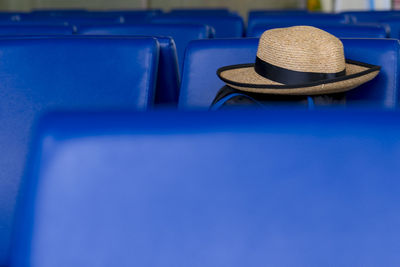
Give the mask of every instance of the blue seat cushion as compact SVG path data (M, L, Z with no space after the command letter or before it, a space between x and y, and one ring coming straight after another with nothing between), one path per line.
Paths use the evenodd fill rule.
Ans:
M313 26L319 28L328 32L340 38L386 38L389 33L389 29L386 29L385 25L379 24L362 25L346 24L325 25L323 24L313 24L284 23L275 23L271 24L259 24L253 27L247 34L248 37L260 37L264 31L276 28L281 28L302 25Z
M33 124L42 113L52 110L81 110L116 109L145 110L153 105L154 91L157 69L159 46L155 38L102 38L68 37L46 38L14 38L0 39L0 76L2 81L0 85L0 124L3 128L0 132L0 146L4 152L0 154L0 266L5 265L8 256L16 198L20 187L20 179L22 175Z
M196 108L208 108L212 102L218 91L224 84L217 76L216 72L220 67L237 64L254 63L257 51L258 39L249 38L240 40L205 40L193 42L189 47L186 55L182 79L179 103L180 108L187 108L191 109ZM347 93L348 105L354 104L384 107L392 108L397 106L399 86L398 82L399 76L399 41L391 39L343 39L346 58L371 64L378 65L382 67L380 74L374 80L359 87Z
M256 266L323 266L327 264L334 266L396 266L400 259L397 247L400 237L398 209L400 201L399 159L400 147L400 112L347 112L335 110L320 112L303 112L295 110L280 110L273 112L240 112L154 113L138 114L54 115L43 122L33 158L29 165L27 191L21 211L12 266L50 267L79 266Z

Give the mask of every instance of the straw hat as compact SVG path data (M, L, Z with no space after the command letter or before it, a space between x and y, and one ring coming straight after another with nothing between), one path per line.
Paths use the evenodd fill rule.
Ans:
M236 89L249 92L288 95L313 95L345 92L371 80L378 75L381 67L350 60L345 60L342 42L334 36L318 28L307 26L297 26L293 27L274 29L264 32L260 39L255 64L243 64L223 67L218 70L217 75L228 85Z

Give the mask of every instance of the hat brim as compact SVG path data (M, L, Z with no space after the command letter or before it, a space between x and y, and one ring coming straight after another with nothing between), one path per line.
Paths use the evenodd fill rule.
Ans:
M271 94L288 95L313 95L345 92L355 88L375 78L379 73L381 67L351 60L346 60L346 75L341 77L304 84L288 85L275 82L264 77L256 73L254 69L254 64L244 64L228 66L218 69L217 74L221 80L225 82L228 85L236 89L247 92Z

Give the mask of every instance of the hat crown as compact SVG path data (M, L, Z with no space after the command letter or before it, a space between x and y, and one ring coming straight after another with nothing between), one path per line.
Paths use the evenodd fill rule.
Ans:
M334 36L324 31L314 27L308 26L296 26L294 27L274 29L264 32L260 39L257 53L257 57L266 62L275 66L295 71L303 72L322 73L336 73L344 70L346 65L345 60L343 46L342 42Z

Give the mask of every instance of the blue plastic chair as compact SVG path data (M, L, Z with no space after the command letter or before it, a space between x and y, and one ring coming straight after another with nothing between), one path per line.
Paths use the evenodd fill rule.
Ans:
M111 11L97 12L97 14L101 14L118 15L122 16L123 18L124 23L144 23L148 22L154 17L163 14L163 11L160 9L150 9L146 10L115 10Z
M161 42L161 55L159 67L155 104L159 105L177 105L179 96L180 76L180 71L182 67L186 48L192 40L211 38L213 35L212 29L205 25L190 25L168 24L139 24L131 25L126 24L122 25L84 26L78 28L77 33L85 35L136 35L159 36L171 36L176 43L171 45L171 41ZM160 38L165 40L166 38ZM179 67L177 65L179 61Z
M8 35L6 36L25 35L70 35L74 33L74 30L72 26L58 25L23 25L17 24L1 25L0 23L0 35L3 36Z
M238 38L243 36L244 32L244 25L243 20L240 16L233 14L224 15L220 14L212 15L177 15L166 14L154 17L151 21L154 23L171 24L199 24L208 25L215 29L215 38Z
M380 23L385 25L389 28L390 32L389 36L392 38L400 39L400 23L398 22L400 19L400 11L355 11L353 12L344 12L343 14L347 15L352 16L357 23Z
M86 9L35 9L30 12L31 15L40 16L48 16L52 17L61 16L80 16L86 14L87 14L90 12Z
M86 12L83 14L69 15L59 15L55 16L43 15L38 15L33 13L29 13L20 15L20 22L18 22L22 24L39 25L69 25L73 26L86 25L113 24L119 24L124 23L124 17L119 14L85 14L90 12ZM6 24L6 22L0 22L1 23Z
M62 9L64 10L35 10L30 14L37 16L68 17L84 17L105 16L116 15L126 17L127 19L142 18L148 18L153 16L158 15L163 13L161 9L153 9L139 10L141 9L135 10L136 9L130 10L115 10L93 11L75 9L69 10Z
M182 15L186 16L207 15L229 15L233 13L228 9L226 8L206 9L195 9L185 8L181 8L179 9L172 9L166 14L171 15L177 15L181 16Z
M186 48L191 41L201 39L208 39L213 37L214 35L213 29L205 25L199 25L192 24L188 25L176 24L156 24L133 24L111 25L82 26L78 27L77 32L78 34L93 35L140 35L163 36L169 36L173 38L176 45L180 70L182 69L184 55Z
M347 15L339 14L324 14L320 13L312 14L303 14L273 14L261 15L263 14L256 15L256 14L249 18L248 23L247 31L253 32L253 27L259 24L267 25L277 23L294 23L299 25L303 24L308 25L308 24L331 25L336 25L342 23L348 23L352 22L351 16Z
M0 12L0 24L8 23L13 22L17 22L21 20L21 15L27 14L23 12Z
M309 14L309 11L308 10L298 9L277 9L275 10L250 10L248 14L248 20L252 20L254 16L255 17L272 15L285 15L283 16L292 15L305 15Z
M248 14L249 16L249 17L254 15L258 16L259 15L263 15L268 14L266 15L273 14L292 14L296 15L300 14L309 14L310 12L306 9L253 9L255 10L250 10ZM311 14L313 14L312 12Z
M394 16L396 17L391 16L393 17L388 17L384 19L382 19L378 22L380 23L387 26L389 28L390 34L389 34L391 38L400 39L400 16Z
M282 110L271 112L241 112L113 114L60 114L47 117L41 125L32 158L29 164L25 197L21 203L11 267L130 266L238 266L395 266L399 262L398 243L400 236L398 209L400 202L399 156L400 152L400 112L344 112L337 110L322 112L309 112Z
M357 22L378 22L381 20L394 15L399 15L400 13L399 11L346 11L348 12L343 12L340 14L351 16Z
M159 45L154 38L109 38L62 37L46 38L0 38L0 76L2 80L0 84L0 124L3 128L0 132L0 146L3 152L0 157L0 266L6 265L9 249L10 235L14 214L15 203L26 157L29 140L31 135L32 125L39 115L50 110L66 110L122 109L145 110L151 107L153 103L158 60Z
M179 107L183 109L205 109L210 106L218 91L224 84L216 75L217 69L224 66L237 64L254 63L257 51L258 39L249 38L240 40L202 40L192 42L188 49L186 54L181 86L179 103ZM346 58L381 66L382 68L380 74L373 80L353 90L349 91L346 95L348 105L363 105L393 108L398 105L399 91L399 76L400 72L399 67L400 62L399 51L400 48L398 40L390 39L343 39Z
M386 38L389 33L389 29L386 28L385 25L380 24L360 25L346 24L330 25L308 24L300 24L301 25L313 26L324 30L340 38ZM248 37L260 37L264 32L264 31L276 28L281 28L295 26L300 25L295 23L277 23L275 24L259 24L255 26L250 31L246 32Z

